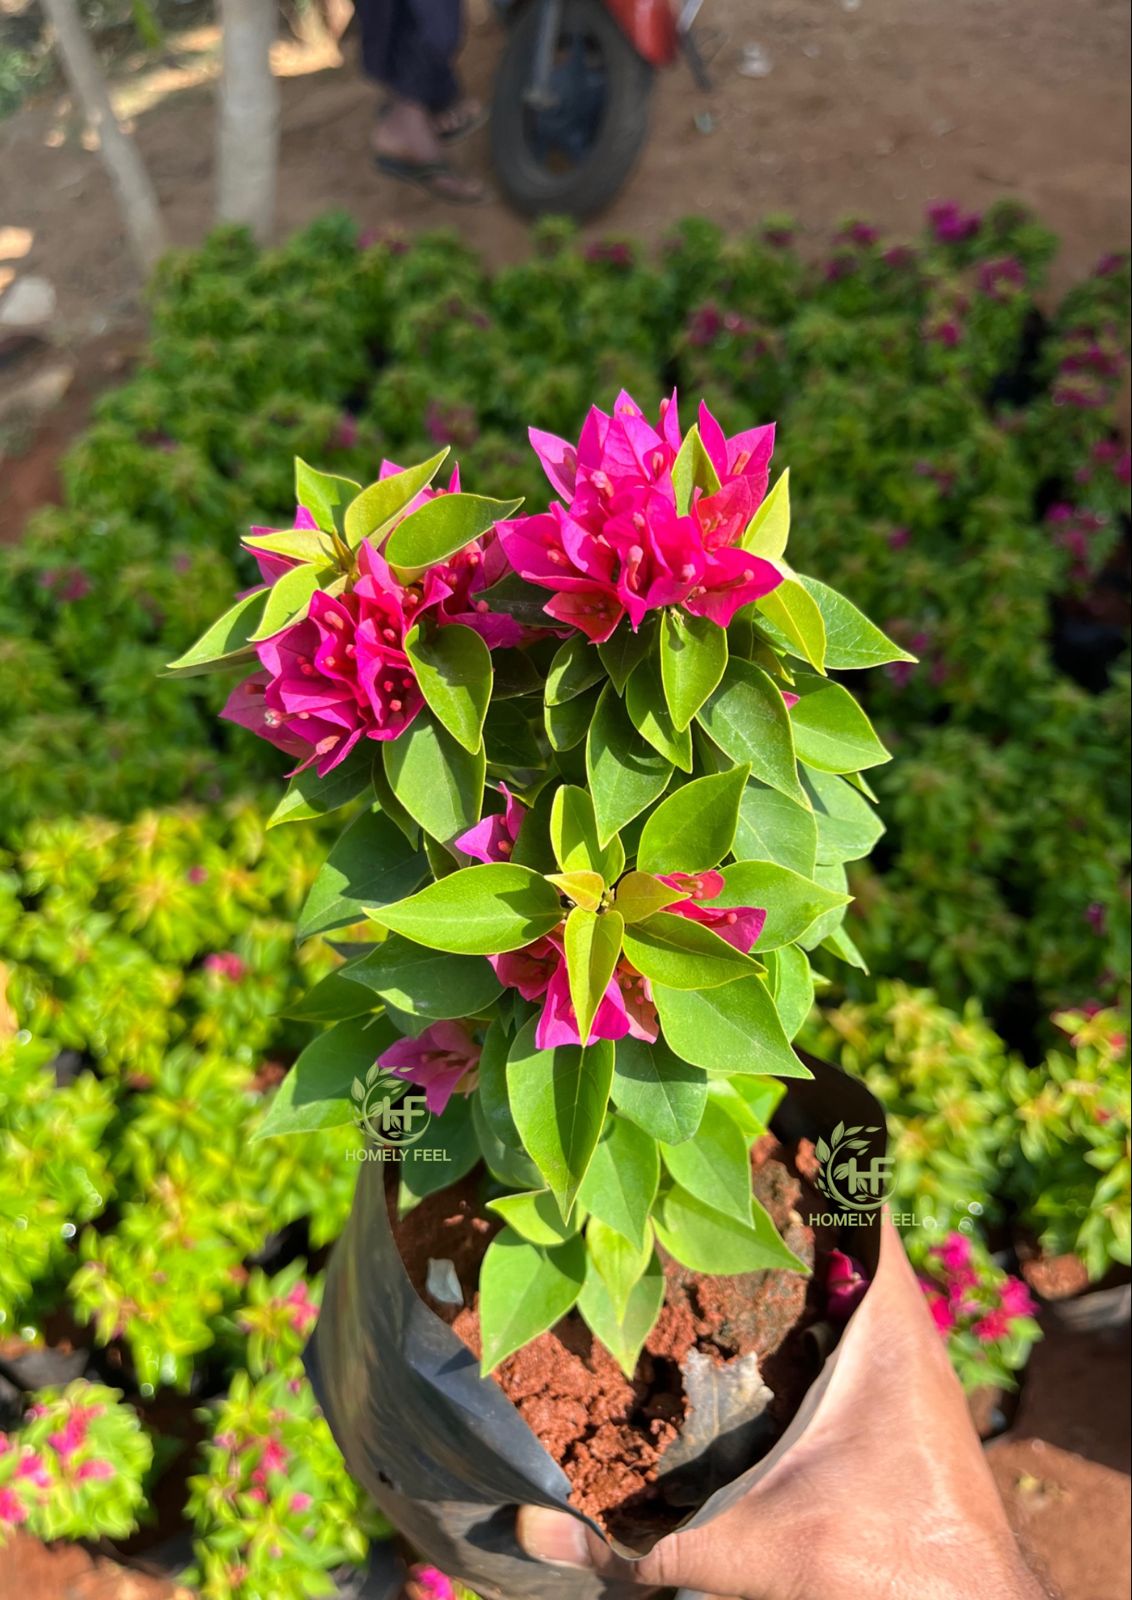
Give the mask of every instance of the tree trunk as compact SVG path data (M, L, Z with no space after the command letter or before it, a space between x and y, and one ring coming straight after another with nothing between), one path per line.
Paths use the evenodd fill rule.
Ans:
M261 242L269 236L274 218L280 94L270 66L270 47L276 35L277 15L275 0L220 0L219 11L222 24L223 70L220 91L218 154L218 214L221 220L246 224Z
M103 72L84 30L75 0L41 0L54 31L65 72L87 122L98 136L101 158L115 188L134 257L142 273L147 276L169 244L153 186L134 142L124 133L115 116Z

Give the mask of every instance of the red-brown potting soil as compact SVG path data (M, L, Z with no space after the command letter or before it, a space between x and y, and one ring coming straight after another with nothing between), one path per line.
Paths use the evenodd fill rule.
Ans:
M777 1270L721 1278L692 1273L661 1252L667 1283L665 1304L630 1382L575 1312L498 1366L492 1376L572 1482L572 1503L621 1537L672 1518L653 1491L663 1453L677 1436L686 1408L680 1363L695 1349L721 1364L754 1352L774 1397L768 1409L779 1432L788 1424L818 1368L817 1346L805 1332L824 1317L824 1266L833 1238L811 1229L802 1216L824 1209L802 1174L812 1172L813 1151L805 1141L791 1154L768 1135L753 1150L754 1190L792 1250L815 1271L809 1276ZM393 1228L414 1287L478 1357L482 1349L475 1289L481 1259L499 1224L480 1215L479 1178L475 1173L451 1189L426 1200ZM426 1294L428 1259L452 1260L466 1300L463 1308L441 1305Z

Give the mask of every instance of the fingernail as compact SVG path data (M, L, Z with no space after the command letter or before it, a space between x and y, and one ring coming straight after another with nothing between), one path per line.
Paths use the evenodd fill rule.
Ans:
M527 1506L519 1509L516 1530L518 1542L525 1552L534 1559L547 1563L578 1568L591 1568L592 1562L583 1524L568 1514L544 1508Z

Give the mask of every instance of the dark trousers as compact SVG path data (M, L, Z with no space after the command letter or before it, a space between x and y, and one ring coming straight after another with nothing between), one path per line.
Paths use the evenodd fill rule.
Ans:
M361 35L363 65L368 75L398 95L425 105L432 112L444 110L458 98L459 87L451 65L461 43L461 0L355 0Z

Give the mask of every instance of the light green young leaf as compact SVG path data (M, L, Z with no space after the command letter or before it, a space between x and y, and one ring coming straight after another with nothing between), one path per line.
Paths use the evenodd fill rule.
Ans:
M192 646L164 668L162 676L189 677L220 670L254 659L254 650L250 642L266 602L266 590L258 589L245 595L229 610L208 628Z
M660 666L663 689L674 727L678 732L686 729L723 678L728 661L727 631L709 618L695 616L671 606L664 612L660 651Z
M299 457L295 458L295 502L309 511L319 527L328 533L342 533L346 508L362 490L360 484L346 478L321 472L311 467Z
M704 1071L675 1055L661 1037L651 1044L627 1036L617 1041L615 1067L611 1091L612 1100L621 1113L658 1141L675 1144L693 1136L702 1117L707 1095L707 1079Z
M640 1248L651 1238L647 1231L647 1219L659 1184L660 1164L656 1140L627 1118L614 1115L609 1118L579 1193L579 1202L596 1218L619 1233L634 1246Z
M687 897L685 893L663 884L652 874L633 870L620 879L616 886L614 904L623 917L626 924L638 923Z
M693 764L691 728L677 731L665 698L659 660L655 654L650 654L637 665L629 678L625 692L625 706L631 720L639 733L655 750L683 771L691 773Z
M634 967L653 983L662 983L674 989L705 989L727 984L762 969L757 962L728 943L709 928L679 915L663 912L625 928L624 939L625 954Z
M591 1216L586 1228L585 1243L590 1262L605 1286L618 1321L625 1317L633 1290L652 1260L654 1251L652 1230L648 1229L644 1246L633 1244L619 1232L607 1226L597 1216Z
M811 951L817 948L844 923L848 902L832 908L816 920L801 938L800 943L805 950ZM844 864L838 862L827 864L818 864L814 871L814 881L837 894L848 896L848 879Z
M638 868L648 874L700 873L718 865L732 849L742 796L749 770L742 764L720 774L694 779L667 796L648 816L639 841L637 855Z
M750 1216L751 1198L751 1170L748 1139L738 1125L716 1101L709 1097L699 1128L693 1138L672 1146L661 1145L661 1154L666 1168L674 1181L690 1194L715 1210L746 1224Z
M588 1047L566 1046L541 1051L535 1044L536 1023L532 1020L521 1030L510 1049L507 1067L507 1084L510 1109L524 1148L534 1161L565 1217L569 1218L602 1131L613 1073L614 1051L612 1042L603 1039Z
M788 946L767 955L767 981L786 1035L791 1041L796 1037L813 1007L815 991L814 978L806 952L798 946Z
M657 1235L664 1248L691 1271L727 1275L774 1269L807 1272L805 1265L783 1242L768 1214L757 1201L752 1201L751 1221L748 1225L717 1211L676 1186L663 1195L653 1216Z
M495 523L511 516L521 506L522 500L499 501L464 493L438 495L402 519L391 532L385 544L384 553L388 562L405 574L415 574L442 561L488 531Z
M813 813L817 836L816 860L824 864L860 859L869 854L886 829L865 797L842 777L810 767L803 772L803 781L813 801Z
M783 696L768 675L750 662L731 660L719 686L700 710L698 720L715 744L735 762L749 764L753 776L806 808L809 803L799 780L790 718Z
M606 893L604 881L599 873L587 870L579 870L566 873L546 873L547 881L551 883L576 906L588 912L597 912L601 906Z
M274 531L260 536L245 536L241 542L248 550L290 557L301 562L314 563L320 566L333 566L337 560L332 536L316 528L296 528Z
M416 496L430 484L449 453L451 447L446 447L425 462L379 480L361 491L346 508L344 519L344 532L347 544L355 550L367 537L378 549L394 518L405 509Z
M587 778L593 801L600 845L608 843L616 833L662 794L670 781L673 765L653 750L644 747L613 688L608 685L602 692L588 735L586 749Z
M681 447L672 465L671 474L678 515L686 515L691 507L695 488L700 488L706 495L719 491L720 481L703 444L697 425L693 425L685 434Z
M588 1042L592 1023L612 976L620 954L624 924L622 917L614 909L599 914L576 905L567 917L564 932L564 942L570 997L575 1012L580 1037Z
M392 820L371 808L354 819L338 839L313 883L297 922L296 937L299 941L361 920L366 910L401 900L415 890L425 875L426 863L423 854L411 846Z
M435 839L445 843L471 828L479 819L486 771L486 756L483 747L471 753L428 713L422 711L405 732L381 745L385 775L396 799L422 828Z
M805 935L819 917L838 906L846 904L850 897L838 894L776 863L759 861L743 861L729 864L725 872L724 890L704 904L713 907L757 907L766 910L766 920L754 950L759 955L795 943Z
M788 543L791 521L789 486L789 469L785 469L756 511L740 542L743 548L765 559L776 560L783 555Z
M286 571L278 578L268 592L261 620L255 632L249 636L253 644L268 639L293 622L306 616L311 598L324 580L333 575L329 570L311 565L302 565Z
M820 673L825 671L826 635L822 614L815 600L794 576L788 574L778 586L755 602L758 612L776 627L788 650L810 664Z
M474 755L481 747L483 726L491 696L493 676L490 653L482 637L472 629L459 624L452 624L427 632L416 626L405 636L404 647L426 703L451 736Z
M546 1247L553 1247L573 1237L581 1227L585 1215L582 1205L576 1206L571 1222L565 1221L550 1190L505 1195L487 1202L487 1207L501 1217L505 1223L524 1239L533 1244Z
M675 1053L695 1065L730 1076L738 1073L803 1078L812 1076L792 1050L772 998L762 978L752 975L701 993L654 985L654 997L665 1039Z
M586 1278L576 1307L593 1334L616 1359L627 1377L632 1378L642 1349L658 1318L664 1299L666 1284L659 1258L654 1253L644 1273L632 1289L624 1316L618 1319L610 1294L592 1261L587 1268Z
M893 662L915 662L916 658L894 643L846 598L817 579L798 574L797 578L817 604L824 621L827 641L826 664L830 670L864 669Z
M552 931L563 917L558 893L541 875L515 863L489 863L458 870L403 900L369 913L375 922L427 948L469 955L495 954L519 949Z
M505 1358L557 1323L575 1305L586 1273L586 1251L581 1235L553 1248L540 1247L522 1239L516 1231L505 1226L488 1247L479 1272L479 1310L483 1345L481 1371L485 1377Z
M556 860L563 872L590 871L598 873L605 884L612 884L624 869L625 851L616 834L603 845L599 841L593 802L586 790L573 785L563 785L554 793L550 816L550 837Z
M836 682L799 674L794 687L799 697L790 714L798 757L809 766L835 773L854 773L889 761L891 757L877 736L867 716L846 689Z

